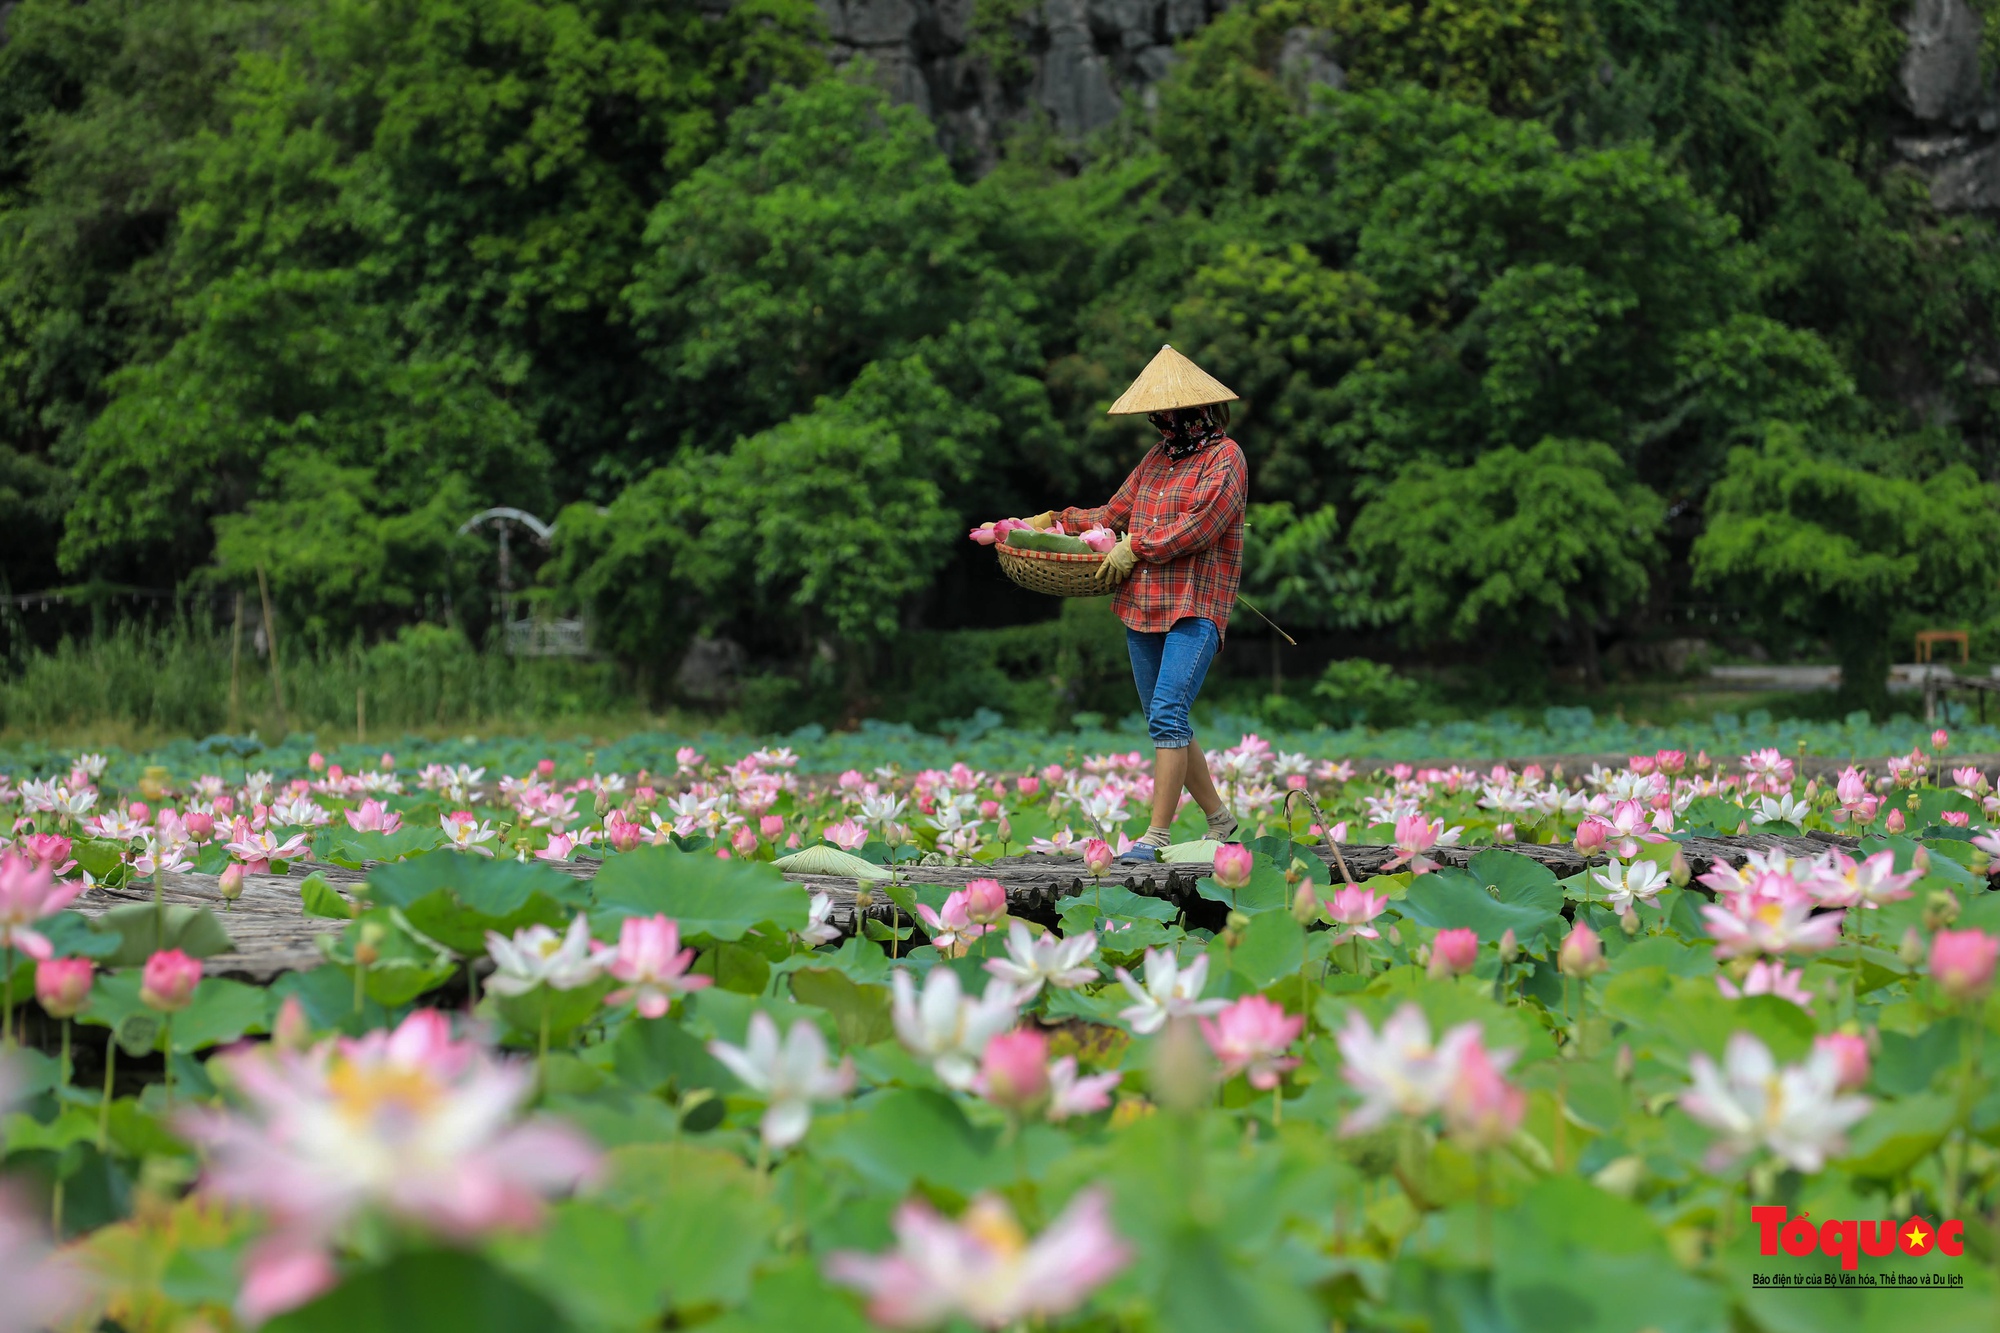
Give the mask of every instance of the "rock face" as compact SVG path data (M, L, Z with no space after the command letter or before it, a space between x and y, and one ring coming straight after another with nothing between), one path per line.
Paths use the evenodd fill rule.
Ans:
M1909 42L1899 73L1899 94L1912 119L1911 131L1893 141L1898 154L1929 181L1932 205L1945 213L2000 209L2000 95L1982 74L1980 52L1983 18L1968 0L1915 0L1902 20Z
M975 171L994 161L999 139L1008 127L1042 117L1061 136L1077 139L1114 123L1129 98L1148 104L1152 88L1171 68L1173 43L1198 30L1233 0L1044 0L1039 4L968 0L817 0L831 33L835 61L870 60L894 99L918 107L933 119L948 153ZM1342 75L1326 36L1301 29L1285 50L1307 81L1340 83Z

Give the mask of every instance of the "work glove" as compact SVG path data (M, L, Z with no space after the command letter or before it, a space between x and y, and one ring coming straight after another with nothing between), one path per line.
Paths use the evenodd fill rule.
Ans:
M1039 531L1049 529L1056 521L1056 514L1051 510L1027 518L1023 521L1030 527Z
M1113 585L1121 584L1131 573L1137 561L1131 542L1131 537L1129 533L1120 539L1105 555L1094 576L1098 580Z

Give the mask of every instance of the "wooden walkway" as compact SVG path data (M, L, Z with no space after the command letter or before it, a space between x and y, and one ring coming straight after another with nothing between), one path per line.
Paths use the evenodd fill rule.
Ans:
M298 877L246 876L241 898L226 911L214 876L169 873L162 888L165 902L215 909L237 948L207 960L208 972L265 983L284 971L312 969L324 961L316 938L340 932L345 922L303 914ZM902 874L910 882L958 887L975 878L997 878L1006 886L1011 908L1023 915L1048 916L1061 898L1082 894L1092 883L1079 857L1015 856L984 866L907 867ZM1749 851L1782 847L1795 856L1818 856L1830 846L1854 847L1854 838L1817 833L1800 838L1769 835L1692 840L1682 845L1696 877L1720 860L1739 865ZM1169 865L1119 864L1104 879L1143 894L1184 902L1196 897L1196 881L1213 870L1206 862ZM832 923L848 934L855 930L855 882L848 878L789 875L807 891L826 892L833 900ZM153 901L150 884L120 890L92 889L73 905L87 917L124 904ZM1562 878L1584 869L1587 861L1567 846L1514 845L1509 848L1543 863ZM1394 855L1391 848L1378 845L1342 845L1341 854L1358 880L1377 872ZM365 872L324 865L317 872L343 893L365 879ZM1485 847L1435 849L1431 859L1459 867ZM583 879L595 875L596 861L576 861L559 867ZM867 914L887 922L892 906L878 890ZM1327 869L1320 882L1339 883L1339 869Z

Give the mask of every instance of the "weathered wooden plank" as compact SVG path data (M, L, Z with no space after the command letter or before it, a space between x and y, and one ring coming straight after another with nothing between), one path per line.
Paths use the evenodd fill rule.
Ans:
M161 889L164 901L217 909L237 948L207 961L209 971L264 982L287 970L308 970L324 961L316 939L340 931L343 922L303 915L298 877L246 876L240 900L226 910L214 876L168 874ZM1093 882L1079 857L1031 855L1008 857L980 866L906 866L897 873L911 883L960 887L975 878L994 878L1004 884L1012 911L1028 917L1052 917L1061 899L1087 893ZM1830 846L1856 847L1855 838L1817 832L1803 837L1756 834L1718 839L1691 839L1682 845L1694 876L1705 874L1720 860L1739 865L1751 851L1781 848L1793 856L1817 856ZM1185 903L1196 899L1196 880L1213 872L1210 862L1170 864L1119 862L1102 879L1143 894ZM791 874L788 878L809 892L825 892L832 900L831 923L847 934L856 930L857 882L850 878ZM1528 856L1565 878L1606 861L1601 855L1587 860L1569 846L1513 845L1506 849ZM153 901L150 884L118 890L94 888L75 903L77 911L93 916L120 904ZM1340 855L1358 880L1380 872L1395 855L1394 848L1371 844L1343 844ZM365 879L365 871L326 865L317 872L345 895ZM1434 848L1430 858L1446 865L1463 866L1486 847ZM868 915L886 922L901 915L879 888L872 889ZM1300 853L1318 861L1323 884L1338 884L1341 871L1323 859L1323 850L1300 843ZM580 859L557 867L582 879L595 875L599 863Z

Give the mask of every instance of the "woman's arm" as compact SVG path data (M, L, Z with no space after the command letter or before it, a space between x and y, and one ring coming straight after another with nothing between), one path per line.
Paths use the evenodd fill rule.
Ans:
M1158 564L1205 549L1215 544L1243 514L1247 492L1247 479L1241 450L1231 450L1226 456L1213 461L1176 518L1133 537L1133 552L1142 560Z

